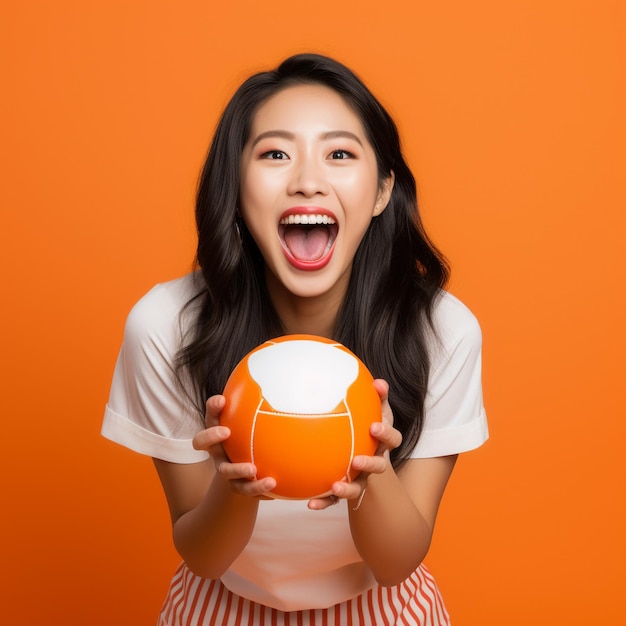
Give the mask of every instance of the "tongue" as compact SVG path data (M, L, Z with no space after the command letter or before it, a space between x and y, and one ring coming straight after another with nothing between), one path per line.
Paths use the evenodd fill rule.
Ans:
M291 225L285 229L284 238L285 243L294 257L301 261L314 261L320 259L323 255L326 249L330 236L328 228L322 226L316 227L303 227Z

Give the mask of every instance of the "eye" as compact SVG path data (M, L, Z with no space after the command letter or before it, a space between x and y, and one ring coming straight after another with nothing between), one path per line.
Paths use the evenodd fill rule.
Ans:
M280 150L270 150L260 155L260 159L277 160L285 160L289 158L286 153Z
M354 158L354 154L346 150L341 149L339 150L335 150L330 153L330 159L335 160L342 160Z

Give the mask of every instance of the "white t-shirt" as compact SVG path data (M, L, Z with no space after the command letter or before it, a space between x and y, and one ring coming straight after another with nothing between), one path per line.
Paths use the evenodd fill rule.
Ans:
M173 365L185 327L194 309L181 316L181 310L198 289L192 273L181 278L156 286L137 303L128 316L123 343L116 366L102 430L104 436L137 452L174 463L193 463L205 460L208 454L193 449L191 439L203 426L202 420L176 380ZM375 584L372 575L357 553L351 537L345 505L330 507L322 511L310 511L304 501L274 500L261 502L253 535L249 543L222 579L227 588L242 597L285 611L327 607L360 594ZM415 458L427 458L459 453L479 447L488 437L481 382L481 331L475 317L458 299L443 291L434 309L434 320L440 339L430 341L431 370L425 406L425 418L422 434L411 456Z

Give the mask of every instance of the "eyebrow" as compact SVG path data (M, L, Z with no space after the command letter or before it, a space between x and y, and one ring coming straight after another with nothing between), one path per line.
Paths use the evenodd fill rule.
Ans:
M266 131L258 135L254 140L250 146L253 147L264 139L272 137L277 137L286 139L291 141L295 140L295 134L289 131L283 130L269 130L271 131ZM338 130L334 131L329 131L321 134L320 138L323 140L338 138L348 138L355 141L362 146L363 144L360 138L355 134L349 131L343 130Z

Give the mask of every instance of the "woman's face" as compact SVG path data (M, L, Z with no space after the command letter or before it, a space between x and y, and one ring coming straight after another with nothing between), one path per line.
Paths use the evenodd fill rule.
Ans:
M240 185L240 211L266 262L266 274L271 294L276 292L276 287L302 299L331 294L342 300L346 290L355 253L372 218L385 210L393 184L393 176L379 186L376 157L357 114L336 91L321 85L299 85L283 89L263 103L254 116L250 136L242 155Z

